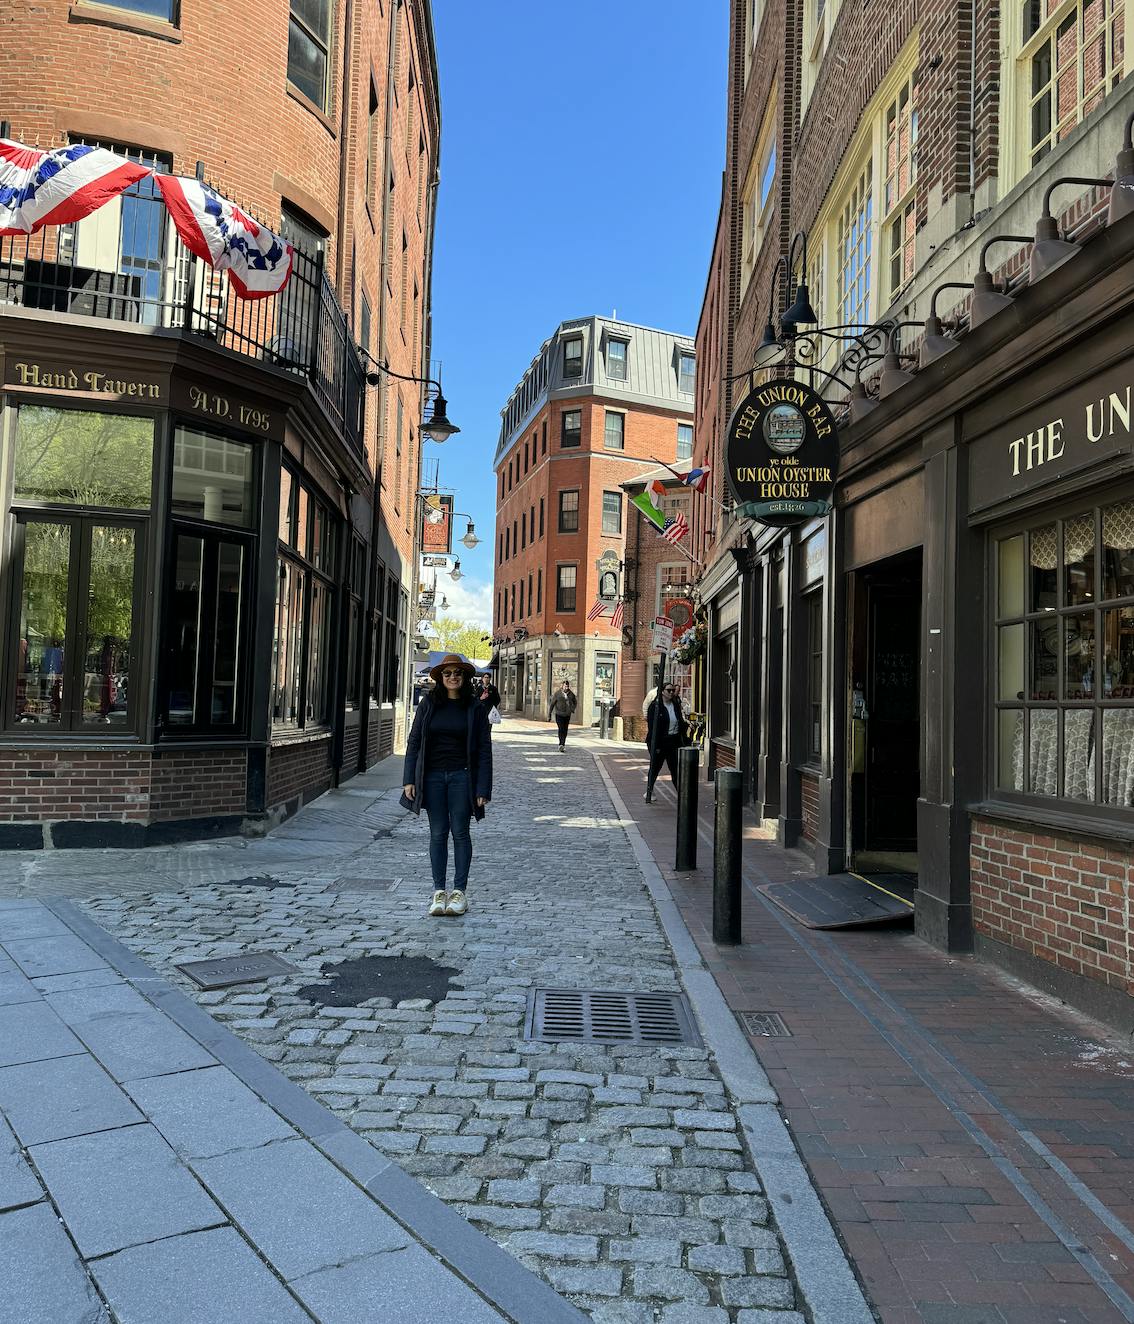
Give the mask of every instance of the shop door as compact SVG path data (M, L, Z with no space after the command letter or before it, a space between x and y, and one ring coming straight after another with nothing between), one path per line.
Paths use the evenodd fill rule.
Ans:
M919 651L921 598L920 557L907 576L880 579L867 584L869 642L865 784L865 852L913 853L917 848L916 810L920 787Z

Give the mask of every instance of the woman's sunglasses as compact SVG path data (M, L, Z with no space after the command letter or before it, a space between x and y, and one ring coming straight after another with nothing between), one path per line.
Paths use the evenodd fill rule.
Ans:
M454 677L463 678L464 672L460 670L452 669L446 669L448 670L443 670L441 674L443 678L449 678Z

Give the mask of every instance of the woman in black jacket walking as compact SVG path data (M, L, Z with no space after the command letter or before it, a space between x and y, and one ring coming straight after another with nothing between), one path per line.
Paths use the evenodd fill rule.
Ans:
M663 763L667 766L675 788L678 781L677 752L687 736L687 725L673 683L663 683L657 696L650 704L647 714L647 743L650 759L645 798L646 802L652 802L654 785Z
M486 705L476 700L470 681L475 669L458 655L450 654L429 672L436 686L418 705L407 745L404 765L402 804L418 815L424 804L430 824L430 860L434 890L429 916L461 916L467 912L466 891L472 856L470 819L483 820L492 792L491 728ZM453 838L454 876L452 889L446 890L449 836Z

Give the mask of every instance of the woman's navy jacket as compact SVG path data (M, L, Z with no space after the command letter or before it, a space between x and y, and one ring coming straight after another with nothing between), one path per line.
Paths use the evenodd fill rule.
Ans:
M476 804L476 797L491 800L493 771L491 741L491 725L488 719L487 705L474 699L467 704L467 756L473 813L478 821L485 817L484 808ZM412 801L402 794L401 804L418 815L421 811L426 759L430 727L437 700L435 694L428 694L418 704L407 744L403 774L403 786L413 784L416 792ZM454 702L446 697L443 702Z

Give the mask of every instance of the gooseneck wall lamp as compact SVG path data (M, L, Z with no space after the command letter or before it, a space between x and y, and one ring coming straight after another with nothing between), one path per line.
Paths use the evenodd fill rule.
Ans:
M431 416L421 422L421 433L439 445L461 430L450 421L447 415L447 404L439 380L410 374L400 374L391 369L386 361L377 359L366 350L362 352L374 366L374 370L368 371L366 375L367 384L373 387L380 385L383 375L399 380L414 382L434 387L436 391L432 404Z

